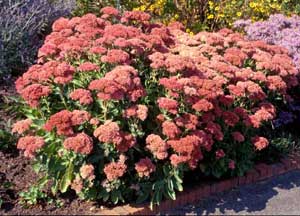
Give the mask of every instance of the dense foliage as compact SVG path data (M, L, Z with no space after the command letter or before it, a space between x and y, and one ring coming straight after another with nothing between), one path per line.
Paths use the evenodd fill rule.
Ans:
M102 199L106 202L118 203L119 201L146 200L150 199L152 204L158 204L163 197L175 199L175 192L182 190L182 180L186 171L191 171L196 175L208 175L219 177L226 175L241 175L251 167L256 154L268 147L269 140L260 134L260 128L268 126L279 108L292 99L288 91L298 84L298 72L284 48L259 41L249 41L239 34L227 29L215 33L201 32L193 36L185 32L180 23L172 23L168 26L151 22L151 15L138 11L127 11L122 14L114 8L106 7L101 9L101 17L90 14L70 19L60 18L53 25L53 31L46 39L38 54L38 64L34 65L21 77L16 82L16 89L25 102L24 113L28 118L16 123L12 131L21 135L16 147L24 151L25 156L35 159L35 169L46 174L41 182L49 181L53 193L64 192L71 188L83 199Z
M75 7L75 1L71 0L57 0L53 1L47 0L38 0L34 1L26 0L0 0L0 46L0 80L2 77L7 78L13 74L15 75L21 72L24 72L25 68L33 64L38 49L42 44L44 36L47 26L51 25L53 21L60 17L69 15Z
M117 7L124 10L137 10L151 13L155 18L164 23L168 23L175 20L182 22L188 31L196 32L200 30L215 30L224 27L231 27L234 21L241 19L250 19L254 21L265 20L272 14L280 12L287 15L298 14L300 13L300 6L297 0L215 0L151 0L153 1L145 0L130 1L124 0L77 0L78 7L75 11L75 15L82 15L89 12L99 15L99 7L107 6L108 5Z

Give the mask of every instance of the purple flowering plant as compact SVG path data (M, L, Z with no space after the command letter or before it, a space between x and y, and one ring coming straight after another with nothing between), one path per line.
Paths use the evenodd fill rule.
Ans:
M251 20L239 20L234 23L234 27L239 29L243 29L250 40L262 40L270 44L279 45L285 47L293 58L294 62L299 70L300 68L300 17L296 15L290 16L292 17L287 17L281 14L275 14L271 15L269 19L265 21L261 21L252 23Z

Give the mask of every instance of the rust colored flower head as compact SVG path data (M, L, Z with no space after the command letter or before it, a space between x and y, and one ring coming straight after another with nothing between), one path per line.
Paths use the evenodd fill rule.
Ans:
M95 179L94 170L94 166L90 164L85 164L87 165L83 165L80 169L80 175L83 179L87 179L87 180L91 181Z
M106 143L112 143L117 145L121 143L123 139L122 140L122 136L120 132L120 129L117 123L110 120L107 120L104 124L99 126L94 132L94 136L99 139L99 141Z
M186 160L181 162L187 162L190 168L192 169L196 168L198 161L202 159L203 157L202 153L199 147L200 143L200 138L195 135L188 135L186 136L176 140L170 140L167 142L179 156L183 156L183 158L181 157L177 158L185 159Z
M168 144L163 140L162 140L160 136L153 134L151 134L147 136L146 141L146 148L150 150L155 157L161 160L165 159L168 155L168 151L167 153L168 148Z
M98 118L91 118L89 122L91 125L98 126L100 122Z
M218 160L226 156L225 155L225 154L223 150L221 149L220 149L216 151L215 156L216 154L216 159Z
M84 72L95 71L99 70L99 66L90 62L85 62L81 64L80 64L78 68L80 71Z
M193 104L192 108L197 111L200 112L206 112L212 110L214 107L212 103L205 99L202 99L198 101L194 104Z
M84 133L79 133L72 137L68 137L67 140L66 138L63 144L65 149L70 150L72 150L77 153L84 154L89 154L92 152L93 148L93 141L91 137Z
M181 131L174 122L168 121L164 121L166 122L163 122L162 126L162 130L163 134L167 136L168 138L173 139L180 135Z
M244 142L245 138L243 134L237 131L233 132L231 134L234 140L238 142Z
M106 6L108 7L104 7L99 11L102 13L106 15L114 16L118 16L119 15L119 11L115 8L110 6Z
M24 150L24 154L26 157L33 158L35 155L36 151L43 147L45 144L45 142L42 137L36 136L24 136L26 137L22 137L18 140L17 147L18 149L23 150Z
M103 170L108 180L111 181L115 180L123 176L125 173L127 169L127 168L126 164L119 162L112 162L110 163L105 165L104 170Z
M234 160L230 160L228 166L229 169L234 170L236 166L235 163L235 161Z
M83 188L83 183L82 179L78 176L76 176L71 185L71 187L77 194L81 192Z
M37 107L39 104L39 100L43 97L45 97L49 95L52 91L50 87L39 84L33 84L24 88L20 93L21 95L28 104L32 107Z
M145 105L139 105L141 104L137 105L137 110L136 114L137 112L137 117L141 120L143 121L146 120L146 119L148 115L148 107Z
M85 89L83 89L79 88L81 89L76 89L72 92L70 94L70 98L73 100L79 100L79 103L83 105L88 105L92 103L93 101L93 99L90 91Z
M72 112L71 112L67 110L63 110L59 112L52 115L49 119L44 126L44 129L49 132L56 128L57 134L60 135L70 136L74 134L74 132L72 128L73 125L71 120L72 116Z
M155 172L156 168L155 166L149 158L142 158L144 159L140 159L140 161L136 163L135 164L135 169L137 172L139 177L149 177L152 172Z
M73 110L72 113L71 118L72 126L80 125L84 123L89 121L91 117L91 114L89 112L82 110Z
M163 109L173 114L177 114L178 110L177 111L178 106L178 102L176 100L162 97L160 97L157 101L159 108Z
M30 129L31 123L32 125L32 120L30 119L25 119L27 120L22 120L15 123L12 128L12 132L15 133L22 134Z
M111 49L110 51L109 49L106 55L101 57L101 61L104 62L114 64L128 64L129 62L130 57L128 53L124 51L117 49Z
M229 111L224 111L226 112L223 112L222 116L225 123L227 125L232 127L236 125L239 121L239 116L233 112Z
M264 149L269 145L269 141L264 137L254 136L256 137L251 138L252 143L258 151L260 151Z
M134 136L131 135L133 134L121 132L121 134L120 132L122 140L121 142L116 144L116 149L120 152L124 152L129 151L127 150L131 148L136 144L136 140Z

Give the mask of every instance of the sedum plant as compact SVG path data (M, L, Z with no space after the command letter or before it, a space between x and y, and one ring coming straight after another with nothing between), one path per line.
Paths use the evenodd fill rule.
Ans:
M151 205L158 204L163 198L176 199L176 191L183 191L183 178L185 173L190 172L197 176L206 175L220 177L227 175L241 175L252 166L255 155L262 150L268 148L269 140L261 135L259 128L269 124L276 115L276 108L291 100L289 92L298 82L298 72L285 49L259 41L249 41L239 34L227 29L215 33L201 32L193 36L186 33L180 23L173 23L167 26L159 23L152 22L149 14L138 11L126 11L122 13L111 7L103 7L100 17L90 14L69 19L59 18L52 26L52 33L46 37L45 42L38 52L38 64L34 65L16 81L16 88L24 104L23 111L27 118L14 124L13 132L21 135L16 146L28 157L35 161L34 170L44 173L43 182L48 181L53 194L74 190L83 199L100 199L108 203L151 200Z

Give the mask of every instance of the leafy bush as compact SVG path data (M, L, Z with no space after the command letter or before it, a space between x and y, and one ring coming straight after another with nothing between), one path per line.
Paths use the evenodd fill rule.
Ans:
M106 6L114 6L124 10L137 10L151 13L154 18L166 24L173 21L181 21L187 29L188 32L197 32L200 30L212 30L219 29L223 27L231 27L234 21L241 19L250 19L254 21L265 20L272 14L277 13L283 13L287 15L298 14L300 13L300 6L296 0L233 0L188 0L190 1L180 0L175 1L169 0L155 0L151 1L147 0L130 1L100 0L77 0L77 8L74 13L77 15L82 15L89 12L99 15L100 11L99 8Z
M25 71L27 67L34 63L34 59L36 59L36 54L38 49L42 44L44 36L47 26L52 24L53 21L60 17L69 15L72 9L75 8L75 2L72 0L64 1L66 0L54 0L56 1L42 0L33 1L27 0L0 0L0 11L1 15L0 20L0 66L0 78L4 76L8 77L12 74L16 75L17 74Z
M64 193L71 187L83 199L102 199L106 202L115 204L119 202L136 200L140 202L151 199L151 204L158 204L163 197L176 199L175 193L182 190L182 179L186 171L192 171L196 175L208 175L218 177L226 175L241 175L250 168L257 153L268 147L268 140L260 134L259 128L270 124L276 113L276 107L284 106L285 101L292 99L288 93L298 82L298 73L285 49L259 41L248 41L240 34L224 29L216 33L201 32L193 36L185 33L181 23L173 23L168 26L151 22L149 14L138 11L127 11L121 14L114 8L106 7L101 10L101 18L88 14L70 19L60 18L53 25L53 32L46 38L45 43L39 50L39 64L34 65L16 81L16 89L29 106L24 107L24 114L29 118L16 123L13 127L13 131L22 135L17 144L18 148L24 151L25 155L35 160L35 170L45 173L45 178L50 180L51 189L54 194L59 191Z

